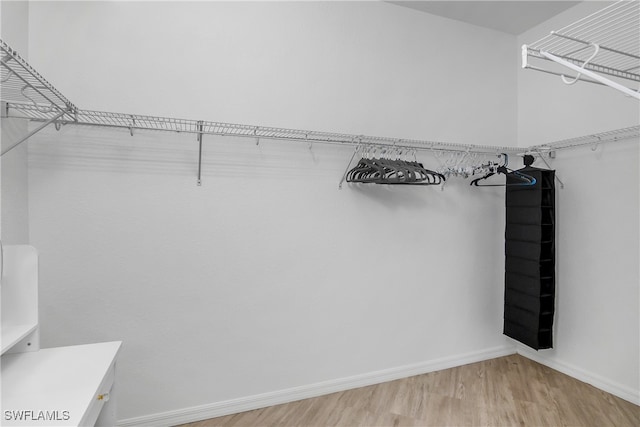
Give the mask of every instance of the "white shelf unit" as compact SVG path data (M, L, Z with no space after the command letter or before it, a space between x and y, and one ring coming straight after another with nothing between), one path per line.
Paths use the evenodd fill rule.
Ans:
M38 349L38 258L36 250L32 246L22 245L4 247L2 253L2 278L0 286L1 296L1 340L2 354L9 352L15 352L34 351Z
M115 361L120 348L121 342L103 343L44 349L34 352L3 355L2 360L2 389L3 426L116 426L116 411L114 395Z
M44 349L39 349L38 292L38 254L34 247L26 245L0 246L2 250L0 258L0 294L2 309L2 345L1 368L2 390L1 402L3 426L113 426L116 422L116 412L114 394L115 365L121 342L114 342Z
M640 2L634 1L622 0L550 34L533 43L522 45L522 67L561 76L564 83L571 84L581 81L606 85L611 87L639 100L640 96L637 86L640 81ZM561 64L563 70L571 70L574 75L566 75L562 72L547 66L551 63ZM544 68L533 64L537 61L546 66ZM627 87L633 84L637 87Z

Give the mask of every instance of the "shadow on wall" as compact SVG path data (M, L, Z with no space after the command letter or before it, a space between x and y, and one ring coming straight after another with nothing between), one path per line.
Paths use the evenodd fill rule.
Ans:
M81 174L83 180L91 179L95 174L120 176L133 185L138 184L140 179L171 176L192 179L195 187L198 170L198 143L196 135L164 132L135 132L132 137L127 130L68 126L58 131L48 127L29 141L29 169L46 171L47 179L53 179L56 174L69 173ZM290 188L289 198L300 196L300 191L311 183L338 191L338 184L349 167L354 167L359 159L358 152L349 165L354 148L350 146L267 140L256 141L252 138L210 136L204 135L202 162L202 186L208 186L223 179L241 193L260 182L265 184L264 191L273 192L272 184ZM384 208L388 212L399 212L425 208L425 220L442 215L450 215L453 210L468 209L481 210L496 203L503 204L504 189L470 187L468 179L452 177L442 186L388 185L344 183L342 188L370 209ZM443 160L429 153L418 153L418 159L429 169L437 169Z
M469 181L461 178L452 177L443 185L423 186L401 185L353 184L348 184L349 190L361 197L367 197L388 209L413 208L427 208L431 209L425 212L425 220L429 220L429 215L436 213L445 213L451 209L459 209L465 207L467 202L479 202L479 199L490 200L496 203L503 203L504 190L499 187L485 188L481 189L469 186Z
M198 142L195 134L182 134L170 132L135 132L132 137L127 130L67 126L56 132L53 128L47 128L29 140L29 168L73 172L81 171L141 175L154 175L197 176L198 164ZM257 140L253 138L229 137L205 135L203 140L202 163L202 177L236 179L243 178L270 179L324 179L334 181L337 186L348 167L353 167L359 158L358 153L349 166L354 146L269 140ZM442 186L423 186L419 187L345 184L366 194L390 193L399 200L405 194L414 195L416 191L433 192L442 190ZM443 161L428 153L418 153L418 159L428 168L436 170ZM460 185L468 185L468 181L452 177L445 185L445 192Z
M198 166L198 142L195 134L185 134L158 132L138 132L131 136L127 130L67 127L58 132L51 129L44 130L30 141L30 167L41 169L51 169L69 171L89 171L154 175L158 174L165 175L196 176ZM261 140L258 145L255 139L248 138L212 136L205 135L203 139L202 166L203 176L218 178L297 178L329 176L338 183L352 153L352 147L321 144L311 145L281 141Z

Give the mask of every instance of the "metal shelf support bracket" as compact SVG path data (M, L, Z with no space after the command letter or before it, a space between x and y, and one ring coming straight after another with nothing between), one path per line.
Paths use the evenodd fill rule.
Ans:
M24 142L44 128L53 123L54 123L64 115L66 114L66 111L61 111L53 117L40 125L25 135L16 142L9 147L1 151L0 157L3 156Z
M202 153L203 131L203 122L198 120L197 125L197 139L199 144L198 157L198 163L197 182L197 186L201 186L202 182L201 178L202 168Z

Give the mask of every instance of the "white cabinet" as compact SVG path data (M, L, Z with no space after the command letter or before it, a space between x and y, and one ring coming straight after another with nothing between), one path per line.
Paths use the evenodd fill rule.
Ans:
M2 419L0 424L4 426L112 426L116 424L115 390L114 385L116 360L122 342L112 342L45 349L39 349L38 322L38 254L32 246L4 246L2 261L2 279L0 283L2 310L2 356L1 361Z

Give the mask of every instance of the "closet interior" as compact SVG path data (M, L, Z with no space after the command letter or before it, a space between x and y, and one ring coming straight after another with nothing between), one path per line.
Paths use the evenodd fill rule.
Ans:
M184 119L171 117L89 110L72 102L5 41L0 40L0 91L2 119L28 121L21 134L2 144L2 157L7 158L24 143L44 132L63 134L66 129L124 130L134 147L138 134L188 134L197 153L193 161L192 175L198 187L216 186L215 180L206 181L203 165L210 158L205 148L208 138L241 144L251 141L258 147L263 140L299 144L326 144L349 147L351 156L344 157L344 173L335 176L336 189L348 194L350 188L365 193L382 188L434 187L448 193L451 182L468 181L464 189L478 197L484 190L493 197L502 197L504 245L502 278L504 293L503 334L535 350L552 349L563 337L556 337L554 317L558 315L557 290L563 288L556 271L561 260L557 260L559 224L557 220L562 204L563 192L576 185L575 179L565 181L562 169L554 170L556 157L571 150L595 151L605 146L623 145L640 138L640 124L526 146L475 144L220 122L195 118ZM40 350L39 298L38 253L28 245L10 245L3 248L2 265L2 353L3 409L31 408L54 411L62 425L115 425L118 419L115 408L116 361L121 351L119 341ZM567 85L584 82L608 86L631 98L640 99L637 85L640 81L640 6L637 1L620 1L549 34L536 42L522 46L522 68L555 75ZM220 414L235 408L254 409L268 402L278 402L278 396L266 395L254 401L235 404L229 396L207 414ZM143 425L161 420L194 420L195 414L173 415L157 418L132 417L122 425ZM43 369L52 373L23 383L26 373ZM82 384L59 385L69 377L77 377ZM61 370L60 366L82 367L83 372ZM58 395L54 405L50 403L51 388ZM402 247L390 253L402 258ZM452 192L458 196L462 190L454 185ZM500 187L485 190L477 187Z

